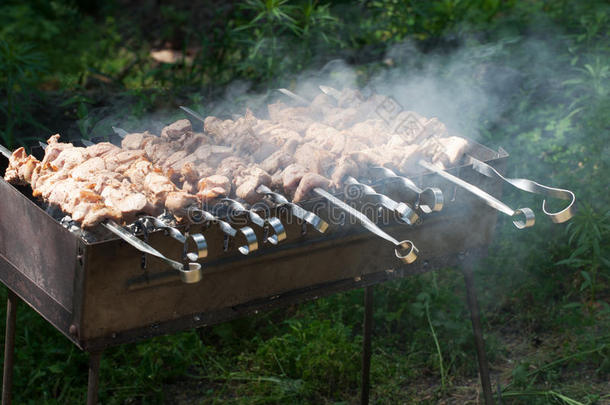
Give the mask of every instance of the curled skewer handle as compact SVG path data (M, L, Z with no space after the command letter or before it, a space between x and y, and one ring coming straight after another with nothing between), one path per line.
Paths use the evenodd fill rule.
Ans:
M452 175L438 167L423 160L419 160L419 165L439 175L449 181L459 186L480 198L489 206L513 218L513 224L519 229L530 227L535 224L535 216L532 210L528 208L522 208L515 211L502 202L486 192L479 188L457 177Z
M553 222L558 223L562 223L572 218L574 214L574 210L575 196L573 192L569 190L545 186L531 180L519 178L513 179L502 176L496 169L489 165L470 156L473 169L482 174L488 177L501 179L518 189L528 192L570 201L567 207L557 212L551 212L546 209L546 199L543 200L542 209L545 214L550 217Z
M246 215L250 218L253 223L261 228L265 226L265 220L253 211L249 210L241 203L235 200L228 198L224 198L220 200L227 204L227 205L231 211L230 215L236 214L241 215Z
M266 222L273 231L273 234L268 237L267 239L270 243L275 245L285 240L287 236L286 231L283 225L280 220L276 217L269 217Z
M245 244L238 246L238 251L244 255L248 255L249 253L254 251L258 249L258 243L255 232L251 228L247 226L240 228L237 230L228 223L217 218L216 217L215 221L219 226L223 233L227 234L231 237L236 238L239 231L245 242Z
M441 190L435 187L429 187L422 190L411 180L405 177L397 175L390 169L383 167L375 167L371 168L372 175L377 178L392 179L396 179L401 185L415 193L417 200L415 204L424 213L428 214L434 211L441 211L444 204L444 198Z
M186 283L195 283L201 280L202 273L201 270L201 264L194 262L189 263L186 265L168 258L148 244L141 240L131 233L113 221L102 222L103 226L129 244L142 252L156 257L164 261L176 270L180 272L181 280Z
M371 187L365 184L358 182L354 177L349 176L344 180L345 186L355 186L365 195L375 200L376 203L393 212L398 215L398 219L402 222L412 225L420 218L407 204L400 202L400 203L393 200L384 194L378 193ZM349 190L347 190L346 194L350 194Z
M251 252L258 250L258 243L256 235L251 227L246 226L239 229L239 231L244 239L246 243L238 247L239 252L243 254L243 255L247 255Z
M278 206L286 206L291 209L292 215L308 223L317 231L321 233L325 233L329 227L328 223L312 212L304 209L298 205L287 200L283 195L274 192L265 185L261 185L256 189L257 193L269 196Z
M144 216L139 219L147 222L152 228L156 229L160 229L164 231L167 235L178 241L182 243L186 243L186 237L177 229L166 224L158 218L151 216Z
M158 218L150 216L145 216L140 219L147 222L144 224L156 229L161 229L169 236L174 239L183 244L184 248L183 256L191 261L196 261L207 257L208 252L207 247L207 242L205 238L202 234L183 235L179 230L166 224Z
M197 220L201 217L201 222L217 223L222 232L231 237L235 238L239 232L245 240L245 244L238 246L238 251L243 254L246 255L258 249L258 243L254 231L248 226L241 228L238 230L234 228L228 223L208 212L199 208L193 207L189 209L189 217Z
M228 207L237 213L247 215L254 224L261 228L265 228L268 224L273 233L265 239L271 244L275 245L286 239L286 232L284 226L277 218L273 217L266 220L264 219L252 209L247 209L244 205L237 201L229 198L225 198L220 200L230 205Z
M409 264L413 263L417 259L417 255L419 251L412 242L408 240L405 240L400 242L395 248L395 254L397 258L406 263Z
M313 191L317 194L326 199L331 203L337 206L359 220L362 226L374 234L392 243L395 247L395 255L403 262L409 264L416 260L418 250L411 241L399 241L385 232L374 223L365 215L321 188L315 188Z
M204 236L199 233L188 235L184 244L184 250L183 254L188 260L192 261L196 261L207 257L208 253L207 242Z

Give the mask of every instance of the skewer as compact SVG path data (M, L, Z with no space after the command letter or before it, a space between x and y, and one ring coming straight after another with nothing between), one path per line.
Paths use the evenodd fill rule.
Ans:
M121 138L125 138L129 133L125 130L121 128L112 126L112 128L116 135L117 135Z
M12 154L12 152L8 149L2 145L0 143L0 153L6 157L8 159L10 159L10 157Z
M168 258L158 251L129 232L112 220L107 220L106 222L102 222L101 225L140 251L152 255L161 259L167 263L173 268L179 271L182 281L186 283L195 283L200 281L202 277L201 264L194 262L188 263L188 266Z
M184 106L180 106L179 108L181 109L189 115L198 120L204 123L205 119L199 114L193 110Z
M326 199L332 204L337 206L360 221L361 224L368 230L378 236L392 243L395 247L395 255L403 262L409 264L414 262L417 258L418 250L412 242L408 240L399 241L385 232L375 224L365 215L334 196L323 189L318 187L312 190L317 194Z
M416 198L415 207L420 209L424 213L428 214L434 211L438 211L442 210L444 203L443 195L441 190L435 187L429 187L422 190L412 181L405 177L397 175L396 173L389 169L384 167L374 167L369 169L375 178L392 179L396 179L404 187L416 193Z
M229 224L210 213L196 207L189 210L190 213L200 217L206 222L214 223L218 224L222 232L231 237L235 237L237 235L238 231ZM246 226L239 229L239 231L245 239L245 244L238 247L238 251L243 254L246 255L258 249L258 242L255 234L252 228ZM180 108L202 121L205 119L192 110L181 106ZM118 127L112 127L116 134L123 138L128 134L126 131Z
M328 224L316 215L287 200L283 195L273 192L266 186L260 185L256 191L260 194L263 194L270 198L279 206L286 206L290 208L293 215L302 220L303 220L313 226L318 232L323 233L327 230ZM205 120L201 115L189 108L184 106L179 107L187 114L203 123ZM295 95L295 94L285 89L280 89L280 91L284 90L288 93ZM269 241L274 244L284 240L279 238L277 242ZM274 218L277 219L277 224L283 226L279 220L280 219ZM279 235L276 228L276 235ZM280 235L286 231L280 232ZM271 223L271 219L267 221ZM252 221L255 223L256 219Z
M347 185L356 186L363 194L375 200L376 203L393 212L399 215L398 219L402 222L412 225L419 219L418 215L406 204L401 202L399 203L385 195L377 192L370 186L359 182L353 176L349 176L343 181Z
M364 227L378 236L391 242L396 246L395 251L396 256L404 262L411 263L415 261L418 250L412 242L407 240L400 242L382 230L363 214L326 191L320 188L315 188L313 191L333 204L337 206L358 219ZM402 253L406 250L407 253Z
M251 221L262 229L273 229L273 234L267 237L267 241L272 244L275 245L286 239L286 231L280 220L276 217L272 217L264 219L254 211L248 209L239 202L229 198L224 198L220 201L227 203L230 209L239 214L243 214L248 215Z
M495 169L491 166L471 156L469 158L472 164L473 169L486 176L492 178L500 179L510 184L518 189L528 192L570 201L569 205L565 208L556 212L549 212L546 207L546 199L543 200L542 209L545 214L550 217L553 222L558 223L562 223L572 218L574 214L573 206L575 202L575 196L573 192L569 190L545 186L531 180L518 178L514 179L504 177Z
M207 243L204 236L200 234L195 234L187 236L184 235L177 229L168 225L156 217L150 216L143 216L138 219L142 222L148 222L144 224L147 228L151 227L155 229L160 229L164 230L165 234L182 243L184 247L184 255L188 260L195 261L207 257ZM81 139L81 142L87 147L95 145L94 143L86 139ZM115 131L126 133L128 133L120 128L112 127Z
M196 261L207 257L207 243L204 236L201 234L194 234L186 236L182 234L179 230L166 224L158 218L151 216L144 216L139 218L140 221L147 222L145 226L164 230L165 234L182 243L184 247L184 257L192 261ZM86 139L81 139L81 142L87 147L95 145L94 143ZM112 128L117 134L121 133L128 134L125 130L113 126Z
M319 87L321 91L327 95L339 100L341 93L340 91L332 87L328 86L320 85Z
M282 92L281 93L290 97L302 104L305 105L309 105L310 101L302 97L287 89L283 88L280 88L276 90L280 92Z
M174 260L168 258L148 244L144 242L112 220L107 220L101 223L101 225L140 251L157 257L164 261L176 270L180 272L181 280L186 283L195 283L200 281L202 276L201 264L195 262L191 262L187 264L183 264ZM5 147L0 145L0 151L5 157L10 158L11 152Z
M530 227L535 224L535 216L533 212L530 208L522 208L515 210L512 209L502 202L486 192L479 188L457 177L452 175L440 168L423 160L419 160L419 165L439 175L445 179L463 188L483 200L489 206L513 218L513 224L519 229Z
M274 192L265 185L261 185L256 189L257 193L262 194L268 197L278 206L284 206L290 208L292 215L308 223L317 231L324 234L328 228L328 224L323 220L312 212L306 210L296 204L291 202L281 194Z
M199 208L193 207L189 209L189 218L194 218L194 216L200 217L202 220L201 222L217 223L222 232L230 237L235 238L238 232L240 232L246 243L243 245L238 246L238 251L244 255L248 255L249 253L258 250L258 243L256 235L251 227L247 226L242 227L238 230L234 228L228 223L222 220L209 212Z
M164 230L165 234L183 244L184 248L184 256L193 262L207 257L208 252L206 239L203 235L199 233L184 236L177 228L168 225L158 218L151 216L143 216L138 219L141 223L148 228Z

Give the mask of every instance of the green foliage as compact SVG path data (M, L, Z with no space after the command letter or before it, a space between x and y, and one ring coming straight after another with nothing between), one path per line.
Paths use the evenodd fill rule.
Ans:
M21 45L6 41L0 37L0 89L5 95L0 106L0 116L5 123L0 128L0 139L11 149L15 144L15 129L20 122L26 122L34 126L43 128L30 113L30 107L36 90L35 86L39 80L38 75L44 71L44 62L40 54L35 51L32 45ZM23 144L29 139L21 137L17 139Z
M356 388L358 379L358 371L360 367L359 342L351 338L351 328L341 324L333 324L328 320L309 320L305 323L297 319L291 319L286 321L289 328L288 332L263 341L255 341L258 345L257 351L249 355L244 355L241 359L248 368L264 375L277 375L281 378L288 378L293 381L303 381L299 393L310 396L314 395L339 399L341 392L347 388Z
M284 0L247 0L238 6L240 19L244 19L244 24L237 20L237 25L231 33L237 44L241 56L236 75L252 79L268 81L286 74L301 70L308 66L322 44L327 47L341 45L335 36L339 27L339 20L330 13L330 5L311 0L290 3ZM299 42L299 47L293 46Z

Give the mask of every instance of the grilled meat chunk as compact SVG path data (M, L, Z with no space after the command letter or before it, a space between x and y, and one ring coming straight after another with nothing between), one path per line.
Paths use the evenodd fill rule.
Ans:
M271 186L271 177L267 172L256 166L250 166L240 171L238 176L235 179L236 190L235 192L236 196L244 200L249 203L255 203L260 197L256 191L257 188L261 185Z
M146 131L142 133L132 133L125 136L121 143L121 147L124 149L136 150L140 149L144 149L147 143L158 137L151 134L147 131Z
M161 132L161 137L168 138L174 140L179 138L188 132L192 130L191 122L187 119L183 119L175 122L163 128Z
M13 152L9 159L9 163L4 176L5 180L11 183L23 185L30 184L33 173L36 167L40 165L40 161L31 155L27 155L24 148L20 147Z
M206 202L215 198L223 196L229 196L231 191L231 184L230 179L226 177L221 175L214 175L200 179L198 185L198 190L197 195L202 201Z
M294 196L293 201L296 202L302 201L306 199L314 188L319 187L325 189L330 188L331 184L330 180L316 173L308 173L303 176L295 192Z

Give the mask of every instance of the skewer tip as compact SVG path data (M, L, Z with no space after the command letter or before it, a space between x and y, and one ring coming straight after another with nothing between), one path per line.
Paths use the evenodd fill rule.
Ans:
M181 109L189 115L202 122L202 124L205 120L202 116L193 110L187 107L183 106L179 106L180 110Z

